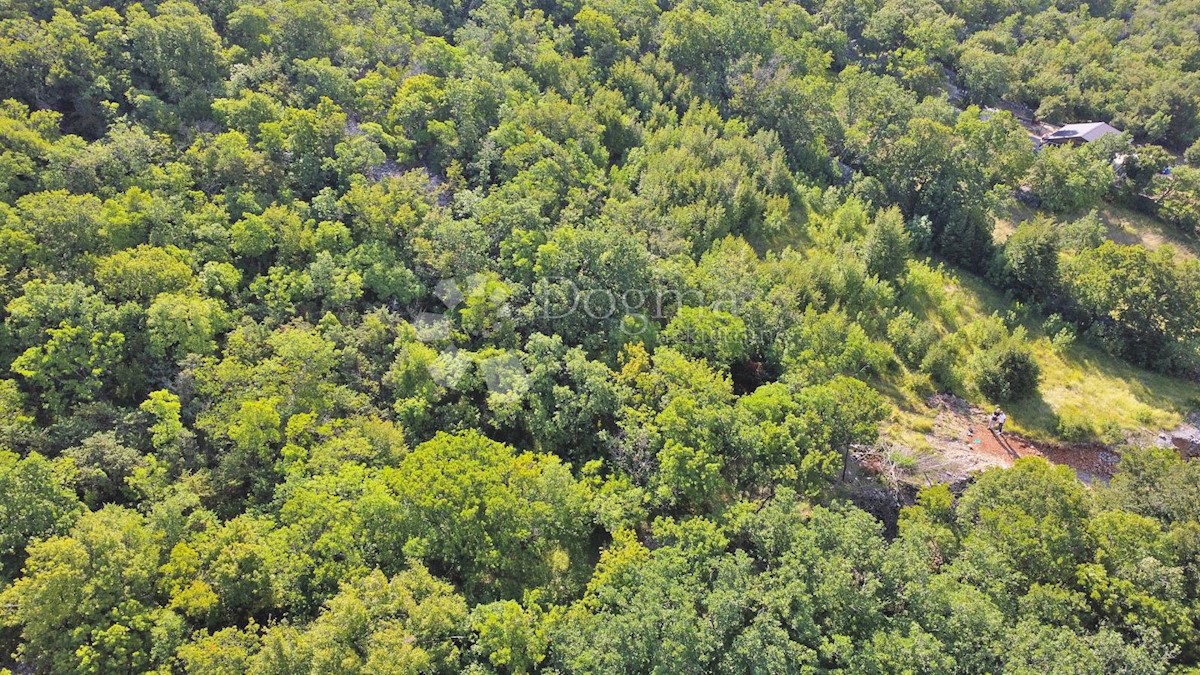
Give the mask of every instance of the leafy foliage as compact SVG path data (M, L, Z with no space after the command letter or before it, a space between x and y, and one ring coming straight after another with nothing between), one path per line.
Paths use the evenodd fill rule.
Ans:
M0 9L0 599L0 643L14 671L58 673L915 672L1164 672L1196 667L1200 540L1195 465L1163 450L1129 449L1108 488L1085 488L1066 470L1035 459L979 476L957 499L945 485L926 488L891 528L843 499L845 458L878 440L895 401L943 389L979 401L1036 400L1041 374L1025 327L1052 322L1130 361L1181 376L1200 368L1200 269L1162 250L1108 243L1094 215L1064 226L1053 219L1115 200L1190 232L1197 221L1197 162L1200 122L1194 8L1185 0L1078 3L626 1L534 2L227 0L101 3L17 0ZM1033 309L964 322L945 298L949 264L978 273ZM1035 149L1018 114L1056 123L1104 118L1127 132L1084 145ZM1045 208L997 247L993 225L1023 193Z

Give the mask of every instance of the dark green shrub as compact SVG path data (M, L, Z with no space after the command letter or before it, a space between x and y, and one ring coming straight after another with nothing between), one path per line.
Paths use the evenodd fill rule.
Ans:
M1041 375L1039 366L1029 351L1015 343L1005 343L978 354L975 359L973 370L976 387L990 400L1000 402L1016 401L1032 395L1037 389Z

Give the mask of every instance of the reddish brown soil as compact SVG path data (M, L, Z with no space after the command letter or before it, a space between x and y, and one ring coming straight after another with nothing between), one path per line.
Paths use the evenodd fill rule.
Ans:
M977 425L973 436L968 439L970 446L978 452L988 454L1007 466L1019 458L1033 456L1043 457L1054 463L1070 466L1085 480L1106 480L1111 477L1119 456L1101 444L1066 444L1060 445L1038 444L1010 432L1000 434L987 430L986 421L981 425Z
M929 438L935 447L950 445L961 454L974 455L980 465L1009 466L1019 458L1034 456L1044 457L1052 462L1069 466L1085 481L1108 481L1120 456L1101 444L1053 444L1037 443L1010 432L998 434L987 428L988 414L953 397L937 396L928 401L938 413L935 425L935 434L943 438Z

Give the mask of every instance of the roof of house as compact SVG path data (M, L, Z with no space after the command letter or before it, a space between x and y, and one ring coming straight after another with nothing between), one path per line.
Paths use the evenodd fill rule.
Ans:
M1104 122L1090 122L1066 125L1046 136L1044 140L1065 140L1078 139L1089 142L1097 139L1106 135L1121 133L1117 129Z

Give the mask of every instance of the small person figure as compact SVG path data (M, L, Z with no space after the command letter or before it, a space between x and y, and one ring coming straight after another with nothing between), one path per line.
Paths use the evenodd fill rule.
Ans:
M1003 431L1003 427L1006 421L1006 415L1002 410L997 409L997 418L996 431L997 435L1002 435Z
M998 420L1001 413L1000 409L997 407L990 417L988 423L988 431L995 431Z

